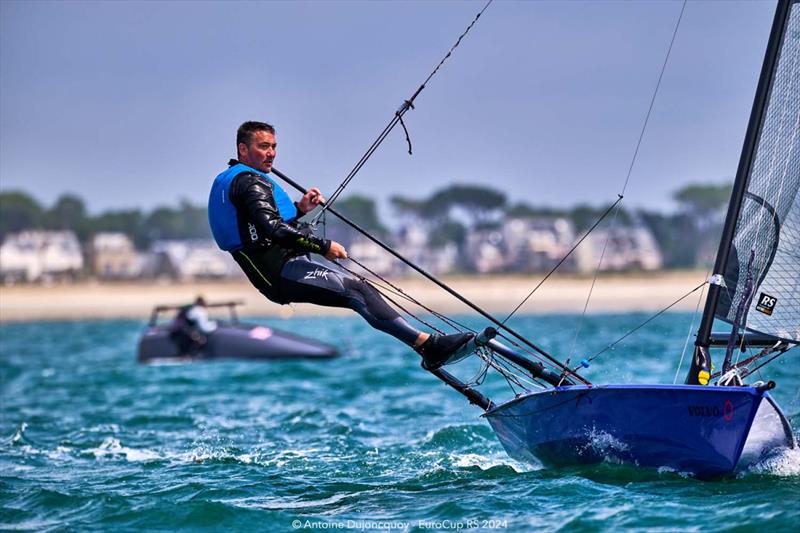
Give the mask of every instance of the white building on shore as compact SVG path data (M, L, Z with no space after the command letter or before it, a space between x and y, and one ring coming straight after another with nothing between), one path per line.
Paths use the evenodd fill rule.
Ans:
M73 231L52 231L30 230L8 235L0 247L0 277L5 282L31 282L72 279L78 276L84 265L80 244Z
M132 279L141 275L145 259L143 255L136 252L133 242L128 236L120 232L103 232L94 235L89 244L87 259L92 273L99 279Z
M142 271L143 276L158 278L161 277L181 280L202 279L214 279L235 278L243 276L241 270L229 253L220 251L214 242L210 240L166 240L154 242Z

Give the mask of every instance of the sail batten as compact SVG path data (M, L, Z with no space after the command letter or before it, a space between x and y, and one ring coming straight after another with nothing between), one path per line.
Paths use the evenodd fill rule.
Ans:
M795 342L800 341L800 219L800 3L792 1L757 141L733 237L733 245L724 269L725 288L719 292L715 317L734 323L737 308L745 297L750 299L742 325L749 330ZM745 289L750 253L755 254L751 269L756 283L751 295Z

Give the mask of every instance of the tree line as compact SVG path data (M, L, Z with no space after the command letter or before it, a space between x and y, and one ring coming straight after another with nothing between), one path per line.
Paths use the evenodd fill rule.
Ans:
M0 241L10 233L30 229L73 230L83 244L88 242L94 234L101 232L120 232L128 235L138 249L146 249L155 241L165 239L211 239L205 206L196 206L183 199L177 207L158 207L150 211L138 209L108 210L94 216L88 214L83 199L73 194L62 195L51 207L45 207L27 193L20 191L0 192ZM390 203L397 217L408 221L412 220L425 225L431 247L451 242L462 245L469 231L497 227L508 217L563 217L571 221L580 235L596 222L608 206L579 205L567 208L557 208L520 203L510 204L504 192L486 186L455 184L440 189L425 198L391 196ZM683 187L673 194L679 208L675 213L662 213L657 211L620 209L616 220L623 225L642 224L649 228L661 248L666 268L690 267L708 263L713 260L731 188L730 184L697 184ZM381 219L375 201L369 197L354 195L337 201L336 209L368 231L390 239L390 231ZM352 232L334 217L328 216L325 230L329 237L347 240L352 237Z
M148 212L137 209L107 210L95 216L89 215L82 199L76 195L66 194L59 197L51 207L45 207L27 193L19 191L0 192L0 241L4 240L8 234L31 229L58 230L70 230L74 232L82 244L86 244L94 234L104 232L120 232L129 236L138 249L146 249L155 241L163 239L196 239L211 238L205 206L196 206L185 200L181 201L178 207L158 207Z

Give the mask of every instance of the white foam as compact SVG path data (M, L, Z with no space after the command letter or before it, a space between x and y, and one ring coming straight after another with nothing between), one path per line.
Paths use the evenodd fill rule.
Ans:
M124 456L126 460L136 462L158 460L163 459L163 455L155 451L144 449L137 449L123 446L119 439L112 437L106 437L102 443L96 448L88 450L87 453L91 453L97 459L110 456Z
M245 464L254 464L262 466L272 466L283 467L291 461L298 460L307 462L313 457L318 455L324 449L316 448L293 450L282 450L276 453L270 452L267 458L263 452L237 454L224 447L216 448L208 446L201 446L190 452L168 456L166 458L201 463L206 461L233 460Z
M589 440L587 444L577 451L581 454L586 451L591 451L596 454L603 456L606 462L615 463L617 458L614 452L623 452L628 450L629 446L625 443L607 432L597 430L596 428L592 428L587 434Z
M61 460L69 457L73 450L67 447L59 446L54 450L39 449L27 444L25 444L20 448L24 455L34 455L43 456L53 460Z
M351 495L347 493L339 493L323 499L315 500L288 500L274 499L262 497L245 498L230 500L224 500L224 504L232 504L240 507L272 510L299 509L329 505L336 503Z
M522 463L514 460L504 454L494 454L487 456L473 453L461 454L452 453L449 457L454 467L465 468L477 467L481 470L485 471L500 466L505 466L509 467L517 473L524 473L539 470L543 468L541 465L537 465L530 463Z
M25 430L28 428L27 423L23 422L12 437L11 440L11 444L15 444L19 442L23 439Z
M793 448L779 448L768 454L762 459L748 468L743 474L750 473L773 475L783 477L797 476L800 475L800 448L797 447Z

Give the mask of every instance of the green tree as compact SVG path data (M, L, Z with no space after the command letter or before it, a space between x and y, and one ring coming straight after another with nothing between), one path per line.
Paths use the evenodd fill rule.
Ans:
M182 200L178 208L160 207L153 210L143 221L143 229L148 243L158 240L167 239L202 239L210 237L210 230L207 220L207 211L205 207L194 206L186 200Z
M18 191L0 192L0 239L4 239L8 234L28 229L40 228L44 226L44 213L40 204L33 198L24 192Z
M688 185L675 192L673 198L679 203L681 212L687 215L695 224L700 233L699 238L707 244L712 237L720 232L724 217L725 209L729 202L733 184L726 183L724 184L710 184Z
M725 211L730 199L732 188L731 182L721 184L702 184L688 185L675 192L673 196L680 206L682 215L685 220L680 238L692 244L694 252L692 266L700 266L713 262L713 256L719 242ZM689 234L689 225L692 230ZM677 232L677 227L672 230Z
M674 193L673 197L682 207L684 211L697 213L699 214L719 211L728 204L731 195L732 187L732 183L725 183L723 184L702 184L688 185L680 189Z
M368 197L359 195L353 195L337 201L335 205L335 209L344 216L351 220L368 232L378 235L384 235L388 233L387 228L382 223L378 214L376 205L374 200Z
M465 240L467 231L465 227L457 221L450 220L446 220L437 225L436 230L430 234L429 245L437 247L442 246L448 243L454 243L459 246L463 245Z
M664 258L664 268L690 268L703 264L704 251L708 250L703 243L701 233L690 216L685 213L673 213L667 214L642 210L636 214L652 232Z
M369 197L358 195L354 195L339 199L335 204L336 211L340 213L366 231L378 237L385 237L390 233L380 220L375 201ZM347 247L359 236L358 232L333 215L325 214L325 227L316 232L319 236L336 241Z
M610 206L594 207L583 204L572 208L568 216L572 220L577 232L582 233L595 224ZM617 224L624 226L632 224L632 218L628 212L623 209L618 207L619 211L616 215L616 219ZM603 224L609 223L615 216L613 211L607 215Z
M74 231L81 242L86 242L91 232L89 219L87 217L85 206L82 199L74 195L68 194L64 194L58 198L55 204L46 212L47 228L57 230L69 230Z
M104 212L90 220L94 233L105 232L120 232L126 234L133 240L134 244L138 249L145 250L150 243L144 223L145 218L140 209L134 209L130 210L112 210Z
M511 218L526 218L541 217L552 218L568 216L568 212L563 209L547 207L537 207L531 206L525 203L517 203L507 208L505 212L505 216Z
M486 222L491 216L498 213L506 204L506 197L504 193L488 187L475 185L452 185L434 193L428 202L432 209L437 209L444 213L448 213L453 208L460 208L472 219L474 224Z
M397 196L391 196L389 200L393 208L402 216L425 221L430 222L447 215L445 210L437 210L431 201L426 199L417 200L395 195Z

